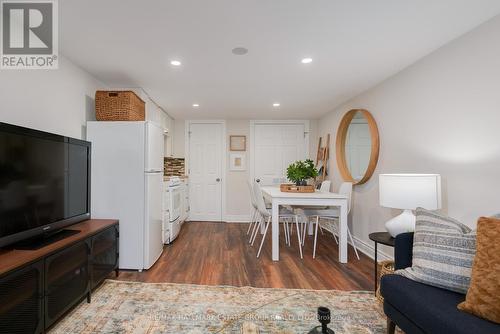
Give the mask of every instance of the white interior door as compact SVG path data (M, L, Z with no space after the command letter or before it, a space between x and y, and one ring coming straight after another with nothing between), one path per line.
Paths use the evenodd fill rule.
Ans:
M290 163L298 160L302 160L306 159L306 138L304 124L256 124L254 130L254 156L252 160L254 171L254 178L259 181L262 185L271 185L286 182L286 169Z
M223 140L224 136L223 131L223 124L217 123L190 123L189 128L189 152L190 220L207 221L222 221L222 188Z

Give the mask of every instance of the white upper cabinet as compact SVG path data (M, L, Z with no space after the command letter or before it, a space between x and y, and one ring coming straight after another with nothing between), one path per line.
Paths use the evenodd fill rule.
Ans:
M146 97L145 101L146 103L146 120L157 124L163 128L165 128L165 123L164 119L166 118L166 114L159 108L148 98Z
M131 90L135 92L145 103L145 116L146 120L154 123L160 126L165 130L170 130L170 125L172 121L169 116L154 103L142 89L138 88L124 88L124 90Z
M163 118L163 123L162 121L163 127L164 129L168 131L169 135L172 135L173 130L173 119L169 117L166 113L162 112Z
M164 144L165 156L173 156L174 124L174 120L166 113L157 106L148 96L142 89L138 88L122 88L118 90L131 90L135 92L145 103L145 117L147 121L154 123L158 125L166 132L164 138Z
M165 130L166 131L167 131L164 137L165 143L164 142L165 152L165 156L172 157L173 157L173 153L174 129L174 124L173 120L169 116L164 113L163 113L165 116L163 122L163 126Z

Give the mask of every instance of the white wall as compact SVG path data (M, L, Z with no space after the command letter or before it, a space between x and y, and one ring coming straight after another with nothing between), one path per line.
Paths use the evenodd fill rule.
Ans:
M314 162L315 160L316 162L319 137L318 128L318 120L310 120L309 137L309 158L313 160ZM322 146L325 146L325 142L326 138L322 138ZM333 153L332 146L331 146L333 142L331 140L330 145L330 149L331 149Z
M226 180L225 184L226 188L226 219L229 221L249 221L251 212L250 195L247 183L250 173L250 163L249 137L250 133L250 120L226 120L226 137L228 148L227 153ZM246 156L246 163L247 167L245 171L230 171L229 167L230 161L229 140L229 135L245 135L247 139L246 152L244 152Z
M94 98L95 90L105 88L105 85L61 55L59 62L59 70L3 70L0 74L0 121L77 138L85 138L85 125L87 120L95 120Z
M500 186L500 29L500 16L496 18L438 50L410 67L324 116L318 122L320 134L328 132L334 134L344 113L353 108L365 108L372 113L378 124L381 142L379 164L372 179L364 185L355 187L352 220L352 229L355 236L368 244L372 245L368 238L370 232L384 230L384 222L401 211L380 208L378 201L378 173L414 172L419 173L441 173L443 182L443 211L473 227L478 217L500 212L499 192ZM333 156L330 163L335 171L332 178L337 188L341 180Z

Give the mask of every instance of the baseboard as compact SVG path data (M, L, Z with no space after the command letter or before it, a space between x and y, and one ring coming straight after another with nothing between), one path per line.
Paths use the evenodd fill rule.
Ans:
M374 260L374 244L372 243L367 243L360 239L354 236L353 235L353 239L356 247L358 251L366 255L370 258ZM393 260L393 257L387 254L380 250L380 247L378 250L378 261ZM332 233L328 226L323 226L323 230L327 231L330 233ZM353 246L349 238L348 239L348 244L352 245ZM338 232L334 234L338 235Z
M224 221L226 222L237 223L249 223L251 218L250 215L227 215L227 213L224 217Z
M353 235L353 239L355 243L358 250L359 251L363 253L372 259L374 259L374 251L375 251L373 243L367 243L364 241ZM376 260L380 261L393 260L393 257L380 250L379 246L378 253L378 259Z
M237 223L249 223L250 221L250 216L246 215L224 215L222 221L222 222ZM188 217L186 220L187 221L192 221L190 220L197 221L211 221L215 222L219 220L208 220L204 219L194 220Z

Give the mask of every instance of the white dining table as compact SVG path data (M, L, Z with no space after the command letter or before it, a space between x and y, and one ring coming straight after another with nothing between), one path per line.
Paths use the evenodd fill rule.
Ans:
M338 207L340 212L339 223L339 263L347 263L348 259L347 252L347 222L348 198L346 195L327 192L302 193L288 192L282 192L278 186L264 186L261 188L265 198L272 204L272 261L279 261L279 207L287 205L296 206L321 206Z

